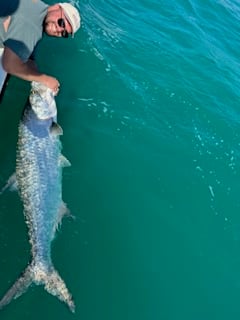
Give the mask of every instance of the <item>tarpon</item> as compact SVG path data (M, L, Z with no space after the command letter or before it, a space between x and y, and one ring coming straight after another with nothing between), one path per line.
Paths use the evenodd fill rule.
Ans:
M0 308L4 307L14 299L18 297L33 283L39 285L43 285L48 292L67 304L70 310L74 312L75 308L73 300L64 282L52 264L51 255L51 243L54 237L57 227L63 216L68 210L62 199L62 167L70 165L67 159L62 156L61 151L61 143L59 137L62 132L60 127L56 122L57 114L57 110L53 91L41 84L36 82L31 82L31 92L20 122L17 147L16 168L16 184L23 204L25 220L28 227L32 258L29 264L18 280L17 280L0 301Z

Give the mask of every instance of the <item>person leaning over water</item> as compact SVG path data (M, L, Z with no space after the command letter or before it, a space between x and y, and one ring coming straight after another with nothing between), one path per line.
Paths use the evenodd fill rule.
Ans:
M34 58L36 52L37 46L43 35L43 32L50 36L67 38L67 37L76 33L80 26L80 16L78 10L72 5L68 3L58 3L50 6L39 0L20 0L16 11L10 16L0 18L0 47L4 47L2 62L3 69L8 73L28 81L34 81L42 83L57 93L60 85L58 80L54 77L38 71Z

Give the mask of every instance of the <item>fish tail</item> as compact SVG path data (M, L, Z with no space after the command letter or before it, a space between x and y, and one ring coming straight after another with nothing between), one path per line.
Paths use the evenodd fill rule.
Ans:
M0 301L0 309L1 309L8 304L14 299L18 298L20 296L26 291L33 281L33 278L31 266L28 266L23 273L12 286L6 293Z
M71 295L66 286L65 283L53 266L46 266L39 264L32 263L28 266L24 272L20 277L7 292L4 296L0 301L0 309L9 304L12 300L17 298L23 294L33 282L38 285L43 285L46 291L55 296L60 300L67 304L71 312L75 312L75 307L74 302Z
M43 284L46 291L55 296L60 300L67 304L71 312L75 313L75 307L74 302L72 296L67 288L65 283L63 279L60 276L54 267L52 267L46 271L41 275L42 277L40 280L40 284ZM37 275L34 282L38 283L38 276Z

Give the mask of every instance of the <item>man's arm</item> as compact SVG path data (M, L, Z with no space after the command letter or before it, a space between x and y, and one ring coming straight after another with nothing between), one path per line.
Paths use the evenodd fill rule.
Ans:
M44 84L51 89L56 92L57 91L59 87L59 83L57 79L53 77L43 74L38 71L34 61L30 60L29 60L25 63L10 49L7 47L5 47L4 52L2 59L2 65L5 71L10 74L18 77L24 80L40 82Z

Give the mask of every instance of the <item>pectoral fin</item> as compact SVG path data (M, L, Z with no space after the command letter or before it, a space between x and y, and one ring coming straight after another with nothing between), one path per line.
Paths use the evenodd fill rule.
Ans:
M69 160L64 156L61 154L59 158L59 163L60 167L67 167L71 166L71 164Z
M17 191L18 189L16 178L16 173L14 172L9 178L6 183L5 186L1 189L0 194L2 194L6 189L10 189L10 191Z
M56 135L63 135L63 131L60 125L55 122L53 122L51 127L50 130L51 134Z

